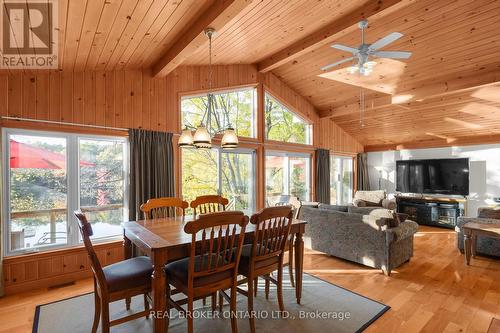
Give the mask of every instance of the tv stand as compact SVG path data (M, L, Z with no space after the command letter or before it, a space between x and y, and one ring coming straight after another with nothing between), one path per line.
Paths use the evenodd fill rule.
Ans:
M457 218L465 215L465 207L466 199L439 197L397 196L397 211L401 213L408 214L408 219L415 221L419 224L449 228L453 229L456 225Z

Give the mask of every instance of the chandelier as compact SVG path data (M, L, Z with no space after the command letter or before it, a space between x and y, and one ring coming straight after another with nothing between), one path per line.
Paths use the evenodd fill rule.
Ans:
M206 28L205 33L209 40L209 83L207 97L207 107L202 119L193 136L191 130L187 127L183 130L178 143L179 147L194 147L200 149L210 149L212 146L212 135L223 133L223 136L221 142L221 147L224 149L233 149L238 147L238 138L234 129L228 121L228 126L217 129L212 128L212 114L215 110L214 95L212 91L212 79L213 75L212 64L212 38L215 34L215 30L212 28Z

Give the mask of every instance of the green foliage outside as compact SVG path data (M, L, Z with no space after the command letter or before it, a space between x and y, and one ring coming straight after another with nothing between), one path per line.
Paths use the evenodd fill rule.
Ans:
M294 143L309 144L310 142L310 131L311 125L302 120L271 96L268 94L265 95L265 114L266 138L270 140L274 140Z

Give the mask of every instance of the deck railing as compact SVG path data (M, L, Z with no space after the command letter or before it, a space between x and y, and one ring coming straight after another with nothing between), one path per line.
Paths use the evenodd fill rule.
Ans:
M57 218L58 216L67 214L67 208L57 208L55 209L38 210L28 211L23 211L11 212L11 219L32 218L38 218L49 217L50 231L44 233L37 241L37 245L39 245L55 243L58 237L58 233L68 234L65 232L57 232L56 228ZM87 206L79 207L84 212L102 212L111 211L123 208L123 204L108 204L110 205L94 206ZM18 231L17 235L11 232L11 240L11 244L17 244L24 241L24 229L21 236ZM24 244L18 244L24 247Z

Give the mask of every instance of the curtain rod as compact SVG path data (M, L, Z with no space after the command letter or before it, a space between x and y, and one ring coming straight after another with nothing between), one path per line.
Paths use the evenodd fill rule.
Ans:
M77 124L73 123L56 121L44 120L33 119L17 117L5 116L1 116L2 119L18 121L26 121L30 122L43 123L61 125L73 126L84 127L102 129L104 129L122 131L129 131L127 130L129 129L125 128L110 127L97 125L81 124Z

